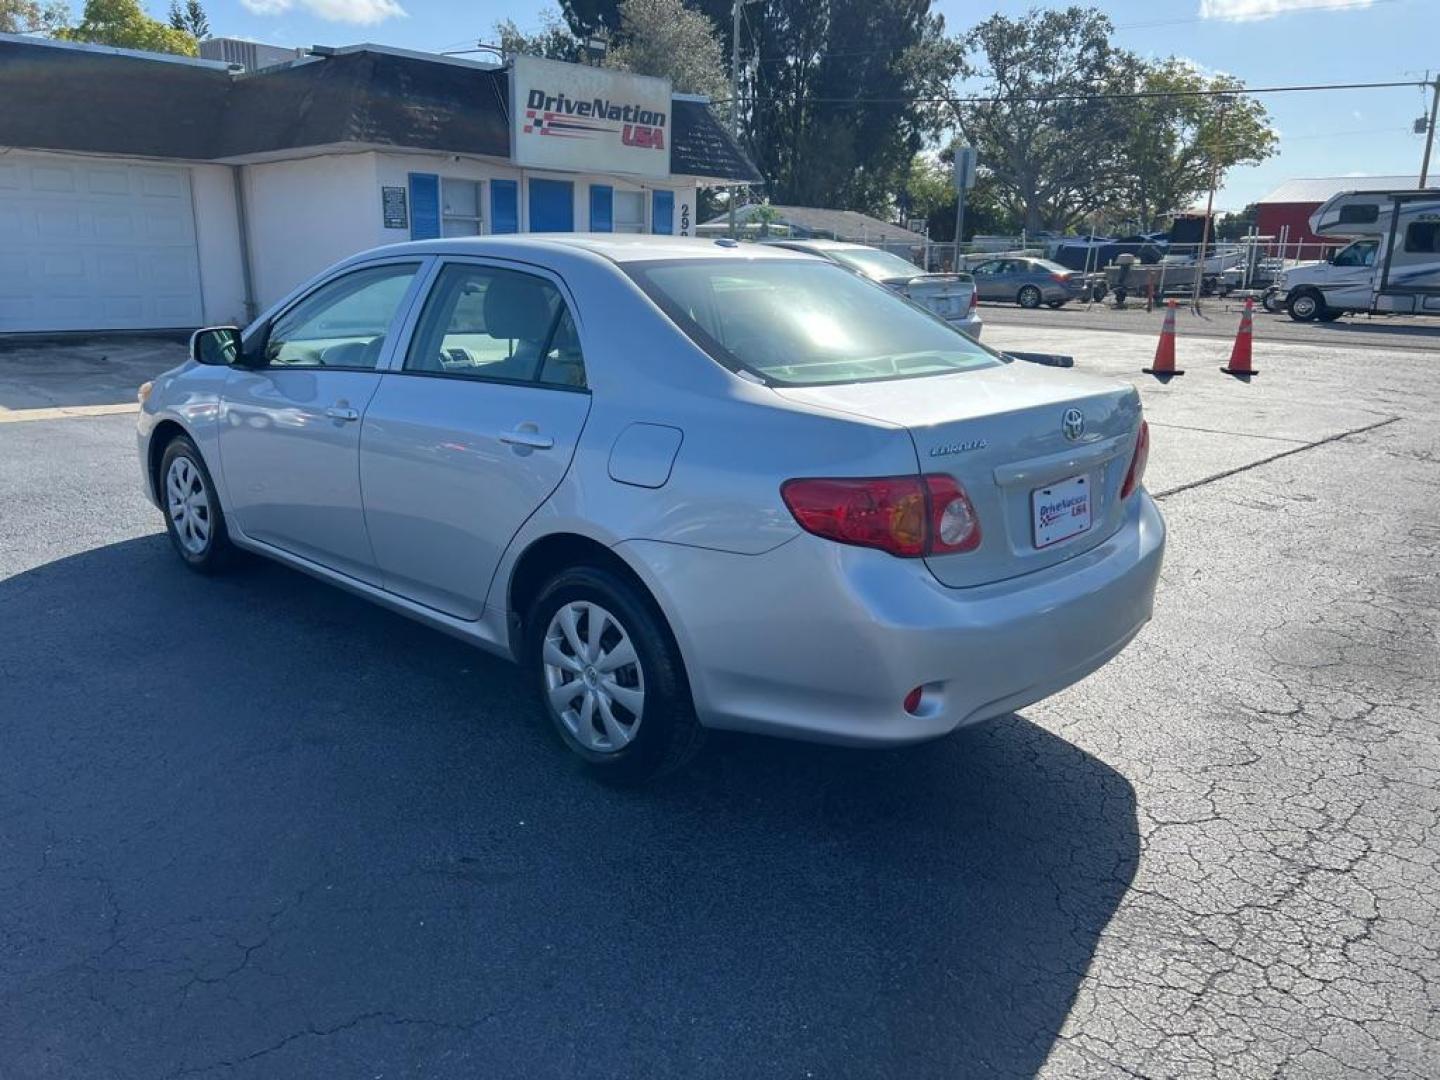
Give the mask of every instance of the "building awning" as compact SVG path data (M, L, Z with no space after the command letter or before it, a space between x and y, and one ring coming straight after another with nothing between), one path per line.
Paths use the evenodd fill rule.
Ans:
M506 70L374 47L355 47L236 77L216 63L0 36L0 145L63 151L218 162L344 144L504 158L509 156L509 80ZM704 102L678 96L673 102L672 174L733 183L759 183L762 177Z

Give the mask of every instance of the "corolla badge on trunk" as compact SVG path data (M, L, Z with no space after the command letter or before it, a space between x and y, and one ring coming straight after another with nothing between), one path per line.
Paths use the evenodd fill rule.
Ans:
M1072 441L1077 441L1083 436L1085 429L1085 421L1084 414L1077 408L1069 408L1064 413L1062 419L1062 431L1066 438Z
M986 448L989 442L984 438L980 438L958 443L944 444L933 447L929 450L929 456L935 457L953 455Z

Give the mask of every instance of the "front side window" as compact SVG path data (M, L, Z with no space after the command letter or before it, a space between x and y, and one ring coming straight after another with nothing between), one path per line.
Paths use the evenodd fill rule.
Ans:
M557 287L545 278L504 268L450 263L438 275L413 336L403 370L411 372L584 388L584 367L573 319Z
M379 360L386 335L418 269L418 264L408 263L372 267L348 273L321 286L275 320L265 341L265 363L275 367L322 367L373 369Z
M1405 239L1405 251L1413 253L1440 253L1440 222L1414 222L1407 227Z
M1335 256L1334 265L1345 267L1368 267L1373 265L1378 243L1372 242L1364 242L1350 245L1342 250Z
M724 366L754 374L773 384L792 385L847 383L951 373L993 366L1001 360L969 337L890 290L834 265L814 260L725 260L630 263L626 271L686 334Z

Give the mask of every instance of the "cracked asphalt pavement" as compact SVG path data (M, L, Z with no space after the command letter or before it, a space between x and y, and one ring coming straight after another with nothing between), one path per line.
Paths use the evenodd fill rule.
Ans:
M183 572L136 485L131 416L99 415L0 424L0 1078L625 1077L1434 1077L1440 1074L1440 437L1436 352L1256 342L1257 379L1245 385L1216 373L1229 342L1181 339L1182 380L1139 383L1154 430L1149 487L1160 494L1172 535L1154 621L1122 656L1079 686L1021 713L925 746L873 753L719 736L691 771L639 792L598 787L568 765L511 667L292 572L256 561L217 581ZM1085 331L992 325L992 344L1072 352L1079 366L1139 379L1152 334ZM63 385L37 393L31 364L26 403L66 404Z

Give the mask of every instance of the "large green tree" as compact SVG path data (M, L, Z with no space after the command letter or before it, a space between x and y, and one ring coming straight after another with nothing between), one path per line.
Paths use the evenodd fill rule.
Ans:
M542 10L540 17L539 31L527 32L510 19L495 24L502 50L507 54L529 55L570 62L579 62L584 56L583 41L571 29L554 8Z
M195 38L188 32L175 29L163 22L149 17L136 0L87 0L80 24L58 31L56 36L75 41L109 45L117 47L196 56L197 46Z
M769 0L747 12L741 44L745 58L740 105L746 144L775 202L847 208L883 214L889 211L925 138L935 135L937 115L916 97L927 78L919 69L944 39L944 20L930 11L930 0Z
M717 29L709 17L680 0L620 0L615 29L602 26L594 31L577 30L554 8L542 10L538 32L526 33L510 20L496 25L502 48L508 53L520 53L573 62L585 59L584 40L593 33L607 38L609 47L602 64L614 69L669 78L676 92L704 94L718 101L728 97L725 69L721 60L721 44Z
M0 33L19 34L37 33L52 34L64 27L70 17L69 9L63 0L51 0L43 3L38 0L0 0Z
M1133 89L1143 94L1125 105L1126 137L1121 145L1116 190L1124 212L1149 227L1190 206L1210 185L1213 177L1222 181L1225 171L1237 165L1257 164L1277 152L1278 138L1260 101L1243 95L1243 83L1229 75L1207 75L1188 62L1174 57L1141 67L1133 73Z
M188 33L198 41L203 41L211 36L207 14L199 0L185 0L182 6L181 0L171 0L168 17L169 25L174 29Z
M954 122L976 149L988 177L1027 231L1067 227L1113 201L1118 148L1125 136L1124 111L1119 102L1102 96L1127 89L1133 82L1126 74L1139 61L1111 46L1112 23L1100 10L1075 7L1032 11L1017 18L996 14L977 25L962 38L965 55L961 68L982 101L956 103Z
M703 94L717 101L728 97L725 67L721 58L721 41L714 23L703 12L689 7L681 0L623 0L619 7L620 23L605 61L606 67L669 78L676 92Z

